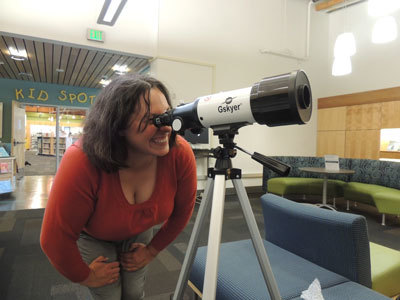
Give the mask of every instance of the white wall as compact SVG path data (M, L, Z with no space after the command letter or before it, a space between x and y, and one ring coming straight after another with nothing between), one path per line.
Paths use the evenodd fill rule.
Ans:
M338 95L386 88L400 86L400 62L399 58L400 48L400 10L393 14L398 24L398 31L399 37L391 43L378 45L371 42L371 36L373 25L377 18L368 16L367 7L367 1L363 3L349 7L345 10L334 12L328 15L329 19L329 52L327 58L331 67L333 60L333 51L334 43L338 34L342 33L345 27L354 33L356 41L357 52L352 58L352 73L348 75L339 77L334 77L330 75L330 68L328 74L324 74L327 83L324 88L323 95L328 96ZM347 12L347 23L345 24L345 15Z
M190 0L184 1L170 0L161 2L158 51L159 55L192 60L215 64L216 83L214 92L225 91L250 86L264 77L285 73L301 68L305 69L310 78L315 100L320 92L317 86L322 80L319 75L320 69L327 66L323 61L324 57L322 53L326 53L328 23L326 17L313 13L312 41L324 41L320 43L310 42L310 59L304 62L268 54L261 54L260 49L279 50L289 49L295 56L305 56L306 46L306 21L308 1L295 0L286 2L286 15L287 23L285 27L284 1L279 0L261 1L216 1L210 0L200 1ZM251 152L255 151L268 155L314 155L316 151L316 113L309 124L270 128L258 125L248 126L240 129L236 143ZM245 176L261 175L262 167L245 154L239 153L233 161L234 166L242 169ZM261 185L261 179L245 180L245 185ZM215 138L212 146L219 145Z
M158 27L158 0L128 0L117 22L113 27L97 24L97 18L105 1L94 0L0 0L0 31L69 43L108 49L119 52L133 53L148 56L156 55ZM101 43L87 40L86 33L88 28L103 30L105 34L105 42Z

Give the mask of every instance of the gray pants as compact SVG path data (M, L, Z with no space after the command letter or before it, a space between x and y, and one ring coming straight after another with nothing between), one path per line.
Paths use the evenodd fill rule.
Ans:
M116 282L108 285L96 288L89 288L92 295L95 300L144 300L144 291L145 277L147 270L147 265L145 267L136 271L129 272L124 270L121 267L120 278ZM118 260L118 253L128 251L131 243L143 243L147 245L153 237L153 230L152 228L144 232L127 240L116 242L111 242L99 240L84 233L81 234L77 242L77 244L83 259L88 265L97 257L102 256L109 258L109 262L113 262Z

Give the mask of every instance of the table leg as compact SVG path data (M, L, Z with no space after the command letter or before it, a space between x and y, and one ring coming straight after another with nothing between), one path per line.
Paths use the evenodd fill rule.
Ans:
M327 205L327 188L328 178L327 174L324 174L323 188L322 203L323 205Z

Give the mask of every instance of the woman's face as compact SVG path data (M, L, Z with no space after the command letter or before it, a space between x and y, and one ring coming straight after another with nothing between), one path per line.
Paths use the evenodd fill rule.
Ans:
M152 88L149 93L150 99L150 114L149 119L144 118L147 108L142 95L140 108L132 116L129 128L123 131L123 135L125 135L131 150L137 153L154 155L155 156L165 156L169 151L169 140L172 130L170 126L165 126L158 128L152 123L153 116L164 113L170 108L164 95L158 88ZM142 128L139 128L142 119Z

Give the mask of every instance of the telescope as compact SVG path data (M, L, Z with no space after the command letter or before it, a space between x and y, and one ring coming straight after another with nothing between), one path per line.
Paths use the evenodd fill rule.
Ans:
M271 126L279 126L295 124L304 124L310 120L312 109L312 101L310 85L307 77L304 71L298 70L293 72L276 76L265 78L250 87L201 97L197 98L194 102L177 107L153 118L154 125L158 127L170 125L175 132L182 133L189 128L194 134L205 128L212 128L214 135L218 135L220 143L224 146L213 149L212 153L216 160L214 168L208 168L207 182L194 225L174 294L172 300L181 300L189 278L189 273L194 260L206 214L211 210L207 254L202 295L202 299L211 300L215 299L217 286L219 245L221 238L225 191L225 180L231 180L241 205L246 222L248 226L255 252L271 299L276 300L281 300L281 298L255 218L241 178L241 170L232 167L231 158L235 156L238 149L250 155L254 159L282 176L288 176L291 166L257 153L250 153L235 144L233 140L239 129L243 126L255 123Z
M312 111L312 99L310 85L306 73L300 69L289 73L265 78L250 87L201 97L197 98L194 102L182 105L170 110L163 114L154 116L152 121L156 127L171 126L173 130L183 135L184 131L188 129L194 133L200 133L203 128L212 128L215 135L219 136L220 143L225 147L212 150L213 157L234 157L237 151L232 148L238 149L250 155L256 161L282 176L287 176L291 170L290 166L256 152L251 153L237 146L233 141L234 136L242 126L249 125L254 123L263 124L271 127L296 124L304 124L309 121ZM224 165L217 165L221 168L228 168ZM230 163L227 159L220 162Z
M174 131L179 132L189 129L194 133L198 132L203 128L209 128L216 129L222 126L233 128L239 128L243 126L255 123L264 124L271 127L295 124L304 124L310 120L312 109L312 101L310 84L304 71L300 70L289 73L265 78L251 86L246 88L199 97L193 102L179 106L153 118L154 125L158 127L165 126L171 126Z

